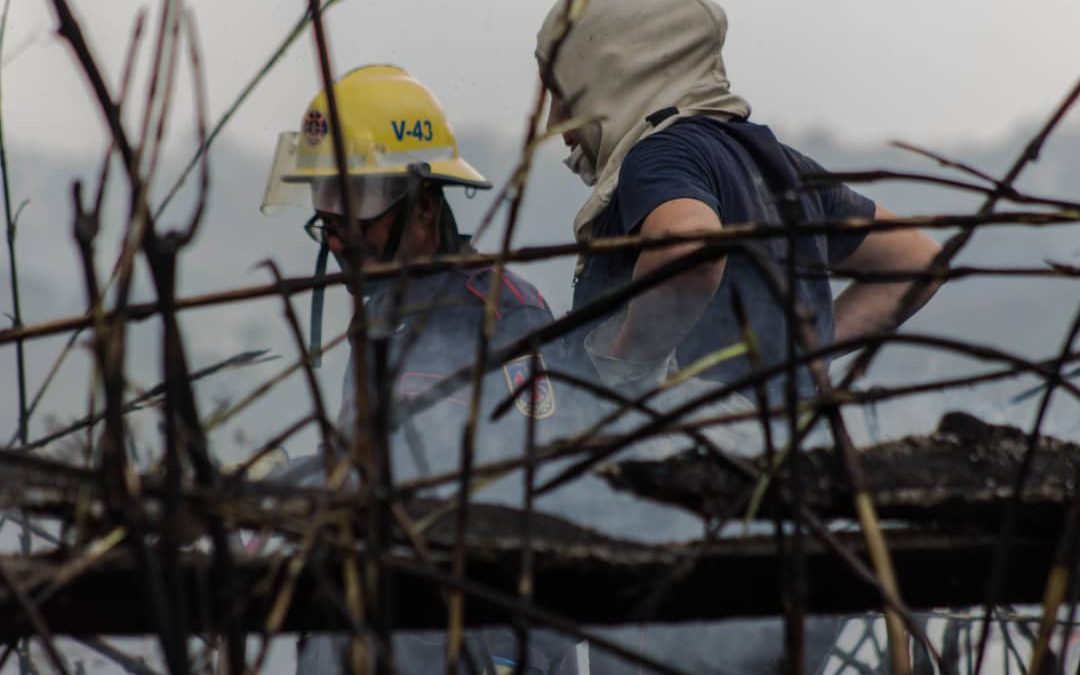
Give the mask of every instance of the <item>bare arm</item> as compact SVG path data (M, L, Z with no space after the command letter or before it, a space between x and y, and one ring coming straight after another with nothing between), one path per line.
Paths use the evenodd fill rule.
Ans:
M723 276L725 261L721 260L700 265L662 284L632 301L620 331L613 344L611 356L632 361L643 361L662 358L673 351L682 341L701 317L719 286ZM691 199L678 199L663 204L655 209L642 224L641 233L647 236L660 236L721 229L721 222L715 211L705 203ZM642 253L634 269L633 278L637 279L670 262L703 247L697 242Z
M855 281L835 301L836 340L840 341L857 338L864 335L895 329L925 304L934 295L941 284L936 281L926 287L915 307L902 316L897 316L902 299L913 282L908 281L892 283L864 283ZM838 268L858 272L914 272L926 270L940 250L940 246L923 232L913 229L871 233ZM896 215L879 206L874 217L878 219L895 219Z

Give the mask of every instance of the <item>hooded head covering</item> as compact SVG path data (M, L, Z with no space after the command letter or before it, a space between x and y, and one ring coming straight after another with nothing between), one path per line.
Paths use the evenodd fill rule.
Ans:
M577 132L585 154L592 162L598 177L594 190L575 220L575 233L579 240L591 239L593 222L610 202L618 183L620 166L631 148L640 140L667 127L682 117L705 116L724 120L749 117L751 105L731 92L721 53L727 30L726 13L710 0L571 0L559 0L549 13L539 33L536 55L544 72L561 37L566 36L556 54L551 86L555 89L573 116L598 119ZM645 119L654 113L675 106L679 112L654 125ZM586 5L567 32L567 11Z

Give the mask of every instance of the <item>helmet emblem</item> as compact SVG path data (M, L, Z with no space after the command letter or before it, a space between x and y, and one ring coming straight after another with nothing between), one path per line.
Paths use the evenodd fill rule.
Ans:
M324 115L319 110L313 109L306 114L303 126L303 132L306 142L310 145L314 146L319 144L328 132L328 123Z

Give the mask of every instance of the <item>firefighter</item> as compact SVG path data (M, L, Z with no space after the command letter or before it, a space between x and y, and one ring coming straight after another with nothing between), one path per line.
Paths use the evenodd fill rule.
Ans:
M727 34L727 15L711 0L597 0L590 2L564 42L559 40L568 2L556 2L540 31L537 58L551 95L551 126L572 117L589 123L563 136L572 153L566 162L593 190L575 219L574 232L581 241L637 233L656 236L721 229L723 224L782 223L776 192L799 190L799 175L825 172L813 159L779 142L768 127L750 122L750 103L731 90L721 51ZM752 261L737 251L677 277L636 299L586 344L602 375L615 377L618 364L634 363L639 373L647 363L663 364L673 354L684 365L740 343L742 332L731 303L736 290L741 297L766 367L784 361L786 344L785 314ZM832 266L871 272L925 269L941 248L919 230L872 231L866 227L858 232L798 237L795 258L804 269L795 288L796 300L813 314L819 344L827 344L893 329L910 315L896 316L909 283L854 283L834 301L825 270ZM699 243L650 251L595 255L583 260L575 288L574 306L582 306L613 286L639 277L699 247ZM844 185L803 192L791 205L797 222L816 222L893 217L889 211ZM717 382L734 382L751 372L751 359L744 350L718 362L701 376ZM762 244L763 253L782 271L786 243L780 237ZM798 377L799 395L809 398L817 392L805 370ZM767 382L774 397L781 393L783 377ZM561 50L550 73L548 64L557 43ZM935 288L929 287L917 306L929 300Z
M460 233L444 191L451 188L488 189L491 184L460 156L455 136L434 93L400 67L377 65L353 69L334 85L347 162L347 181L352 223L346 219L333 146L327 96L321 92L305 110L300 131L281 134L263 210L304 203L315 211L304 229L319 245L318 274L323 274L330 253L347 275L373 262L410 261L473 251L468 238ZM365 283L363 304L369 337L388 343L389 400L399 404L421 395L453 373L474 362L488 295L496 284L500 286L492 348L497 349L553 320L548 306L536 288L517 275L487 267ZM484 395L477 436L476 464L522 455L529 417L541 436L555 421L561 406L549 377L540 376L533 391L517 396L511 413L492 423L486 413L498 402L519 391L532 372L533 354L506 361L484 378ZM402 424L390 437L391 477L396 482L457 469L471 395L467 385ZM445 672L446 643L441 633L395 636L395 668L406 675ZM579 675L580 648L573 640L540 632L531 643L526 673ZM510 630L495 629L467 633L466 644L482 651L481 665L498 673L515 671L518 648ZM341 672L347 638L317 637L302 650L298 672L326 675ZM346 438L353 433L356 409L352 361L346 371L338 428ZM476 499L518 505L520 474L503 478L476 495ZM291 465L283 480L314 483L322 480L323 464L317 457ZM320 298L313 302L312 333L318 334ZM552 352L546 350L536 357L542 369Z
M576 217L573 231L581 241L636 234L659 236L722 229L723 224L761 223L775 225L891 217L888 211L842 184L811 191L800 190L799 175L824 172L814 160L779 142L768 127L749 122L750 104L731 89L721 53L727 30L726 15L712 0L558 0L540 30L536 55L552 100L549 126L573 119L583 124L563 137L572 152L566 163L593 190ZM720 385L743 381L755 368L733 298L741 298L762 365L775 366L787 360L786 312L757 264L762 258L783 276L783 263L793 256L803 271L792 292L812 316L819 345L892 330L937 290L928 286L916 307L900 307L910 283L854 283L835 299L826 270L839 266L869 272L926 269L939 251L939 245L918 230L875 231L866 227L857 233L801 235L790 252L784 239L762 241L755 257L738 249L670 279L593 326L580 341L582 351L608 386L635 391L651 389L679 365L707 363L699 377ZM648 633L649 648L681 665L693 665L698 672L776 673L784 647L780 622L730 623L722 629ZM604 293L702 248L699 242L669 248L593 255L581 260L575 286L574 307L584 306ZM839 626L820 622L809 625L808 672L812 672ZM812 398L818 392L806 368L798 370L795 384L799 398ZM770 403L784 402L785 378L779 375L765 383ZM567 34L567 17L576 19ZM606 672L594 661L594 672Z

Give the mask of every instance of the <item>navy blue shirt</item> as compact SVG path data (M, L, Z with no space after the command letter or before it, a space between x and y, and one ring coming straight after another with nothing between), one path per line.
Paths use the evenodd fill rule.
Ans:
M695 199L712 207L725 225L752 223L779 225L783 222L759 156L746 145L769 152L792 180L803 174L824 172L820 164L777 141L768 127L744 121L726 122L698 117L684 119L636 144L625 159L614 199L596 222L594 233L597 238L636 234L644 220L658 206L679 198ZM728 254L723 281L704 315L678 349L679 363L685 366L743 339L732 306L732 294L737 288L766 366L783 362L786 352L786 324L783 311L758 271L742 252ZM802 222L816 223L874 216L875 203L843 185L835 184L818 190L802 193ZM631 279L638 254L631 252L590 256L574 290L575 309ZM813 313L820 343L831 343L834 337L833 299L828 278L819 272L800 275L795 292L801 305ZM865 234L807 235L796 241L796 261L810 269L843 261L859 246ZM703 375L712 381L733 382L750 374L750 360L743 356L722 362ZM770 257L782 267L788 242L780 237L760 242ZM813 396L814 388L806 371L800 373L800 395ZM781 392L782 378L773 378L768 387L773 397Z

